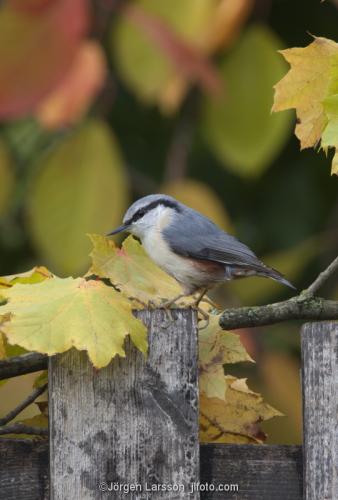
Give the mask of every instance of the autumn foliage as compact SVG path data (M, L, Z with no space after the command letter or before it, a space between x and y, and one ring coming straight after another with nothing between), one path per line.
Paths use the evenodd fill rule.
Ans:
M305 156L288 154L294 119L297 114L296 132L301 148L322 149L328 154L337 147L338 85L336 41L304 34L307 46L287 49L271 22L258 15L259 3L251 0L99 0L6 0L0 3L0 184L1 274L11 275L0 278L0 358L31 350L52 354L74 347L86 351L96 368L105 366L114 355L124 356L123 342L128 334L143 353L147 351L145 326L133 317L132 310L150 302L156 305L180 292L179 285L150 262L137 242L128 238L120 248L102 236L120 223L123 212L134 198L153 192L165 192L202 212L227 231L234 233L256 250L266 263L281 270L293 282L301 281L317 255L332 249L334 237L323 238L323 213L329 221L336 218L335 193L315 177L311 165L319 155ZM200 331L201 438L205 441L236 442L261 442L265 439L257 423L279 414L241 379L227 373L240 362L252 367L252 358L260 357L260 346L246 329L237 335L219 329L217 311L212 311L209 327ZM299 394L285 388L298 385L298 364L283 351L297 351L295 336L283 330L280 350L259 361L267 393L297 423L300 415ZM274 282L256 279L232 283L220 297L221 306L269 302L282 293ZM332 174L338 174L337 153L332 160ZM321 210L316 202L315 187L322 198ZM331 163L322 155L323 170ZM276 166L283 151L282 165Z
M96 235L90 235L94 246L91 254L92 265L85 277L77 278L58 278L43 268L36 268L24 275L1 278L0 287L3 304L0 309L0 326L3 337L2 348L6 351L6 342L31 350L52 355L63 352L73 347L79 350L86 350L93 365L99 369L105 366L117 355L125 357L124 340L128 334L134 345L146 356L148 350L146 326L133 315L133 309L145 307L160 307L162 302L175 297L180 290L176 281L158 268L146 255L140 244L130 236L119 250L109 239ZM200 334L201 441L206 441L251 443L264 441L265 436L257 423L281 414L264 402L262 397L249 389L245 381L224 375L224 364L252 360L241 343L238 335L222 331L218 324L219 316L211 313L211 306L203 301L202 308L211 314L208 326ZM189 298L177 305L181 307L189 306ZM171 314L168 310L168 321Z

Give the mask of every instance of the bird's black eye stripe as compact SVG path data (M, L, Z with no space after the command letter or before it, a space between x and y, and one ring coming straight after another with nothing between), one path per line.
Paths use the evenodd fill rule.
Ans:
M152 202L136 211L134 215L125 223L129 225L135 222L143 217L146 213L160 205L172 208L178 212L182 212L178 204L174 201L164 199L162 200L157 200L153 202Z
M140 209L134 214L132 218L131 218L127 221L126 222L127 225L129 225L143 217L146 214L147 210L146 212L145 208L141 208L143 209Z
M139 209L135 215L138 217L136 218L140 218L143 217L146 213L147 212L145 208L141 208L143 209Z

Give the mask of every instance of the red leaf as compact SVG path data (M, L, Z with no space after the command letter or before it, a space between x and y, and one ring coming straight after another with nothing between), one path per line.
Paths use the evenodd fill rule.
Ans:
M0 10L0 118L14 118L32 112L37 104L62 78L72 63L77 51L78 46L87 30L88 18L88 5L87 0L45 0L29 0L29 4L24 9L23 0L15 0L4 5Z
M12 7L13 7L17 10L23 12L36 14L36 13L40 12L53 3L55 3L55 0L8 0Z
M67 73L60 83L39 105L37 111L37 116L40 122L47 128L55 128L70 125L80 119L85 113L90 105L92 100L103 85L106 74L106 66L104 54L99 43L92 41L85 41L79 48L72 65Z

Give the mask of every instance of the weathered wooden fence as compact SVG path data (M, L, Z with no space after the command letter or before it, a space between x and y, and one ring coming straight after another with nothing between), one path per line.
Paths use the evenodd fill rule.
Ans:
M304 446L198 445L198 412L197 331L195 314L190 310L172 311L173 321L169 323L165 313L160 310L139 313L149 327L150 354L147 360L128 342L126 358L115 358L107 368L99 371L93 369L85 354L73 350L49 359L49 389L50 435L49 442L26 440L0 439L0 500L23 499L83 500L108 498L125 499L184 499L299 500L338 500L338 322L307 323L301 330L304 425Z

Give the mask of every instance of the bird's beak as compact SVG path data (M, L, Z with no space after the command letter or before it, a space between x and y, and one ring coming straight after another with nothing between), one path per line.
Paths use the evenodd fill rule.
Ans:
M120 226L111 232L105 235L107 236L111 236L119 233L124 231L128 229L128 226L126 225L122 225Z

